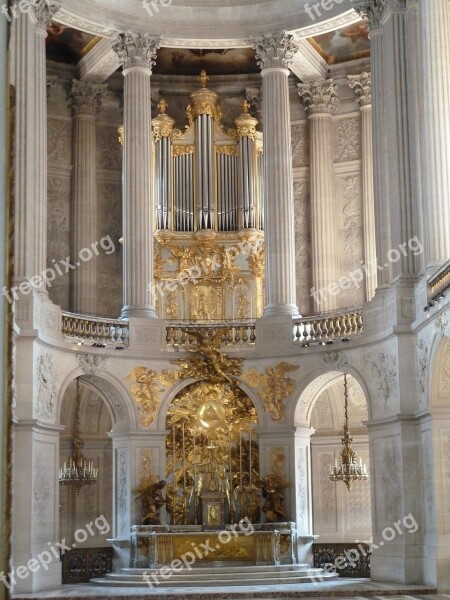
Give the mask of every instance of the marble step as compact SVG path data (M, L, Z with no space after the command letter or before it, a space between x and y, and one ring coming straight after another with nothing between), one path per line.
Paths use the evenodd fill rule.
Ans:
M213 569L200 567L190 570L184 569L178 572L171 573L170 577L164 579L158 575L158 570L148 570L149 582L143 579L144 569L139 573L129 574L121 572L108 574L103 578L92 579L91 583L95 585L113 587L167 587L224 586L243 585L247 586L258 585L313 583L328 580L338 579L336 574L324 573L322 569L307 569L303 567L299 569L280 569L274 566L246 568L239 567L239 571L233 568L227 567ZM283 567L295 567L299 565L287 565ZM150 576L154 572L156 581ZM134 571L132 568L124 571Z
M255 565L254 563L242 564L242 561L236 563L218 564L212 561L208 565L204 564L199 565L193 564L191 570L197 572L216 574L221 574L229 570L235 572L266 572L271 569L275 569L277 572L288 571L299 571L303 570L320 571L320 568L310 568L307 563L288 564L276 565ZM158 572L161 568L144 568L122 567L120 573L132 575L140 575L144 573L149 573Z

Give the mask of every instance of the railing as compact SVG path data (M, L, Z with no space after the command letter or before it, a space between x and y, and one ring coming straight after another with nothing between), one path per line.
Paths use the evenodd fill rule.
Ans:
M62 312L62 332L65 337L83 342L87 341L104 346L124 347L128 345L129 327L127 321L115 320L92 316L74 314Z
M363 329L363 315L362 310L358 309L350 312L301 318L294 321L294 342L306 346L314 342L322 343L324 345L339 339L347 342L349 338L362 333Z
M432 305L444 297L446 292L450 289L450 259L443 266L428 282L428 296L429 300Z
M244 345L254 345L256 340L255 329L255 322L211 323L194 323L191 321L187 323L179 322L169 323L166 328L166 341L168 345L175 346L182 346L186 344L192 344L196 342L194 335L190 335L189 332L199 332L207 339L212 339L221 334L221 343L223 346Z

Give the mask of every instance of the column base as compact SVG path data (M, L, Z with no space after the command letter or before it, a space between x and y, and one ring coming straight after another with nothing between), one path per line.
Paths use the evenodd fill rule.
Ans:
M154 308L147 306L142 307L134 306L126 306L123 307L120 315L120 319L139 318L146 318L157 319L159 318Z
M271 304L273 305L268 305L264 308L263 317L280 317L284 316L301 317L298 307L294 304Z

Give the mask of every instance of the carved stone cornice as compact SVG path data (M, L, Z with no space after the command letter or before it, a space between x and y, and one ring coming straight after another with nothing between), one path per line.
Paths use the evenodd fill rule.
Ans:
M75 115L80 114L94 115L100 111L103 99L107 92L107 84L95 84L91 82L79 81L74 79L68 95L69 101L69 106Z
M123 66L124 70L136 68L145 69L151 73L156 57L156 53L159 48L161 43L159 38L155 38L147 34L136 34L131 32L127 32L118 36L118 40L113 46L114 51L116 52Z
M338 85L334 83L333 79L323 81L315 82L314 81L307 84L297 84L298 93L303 102L306 113L310 115L324 113L335 114L340 104L337 93Z
M388 2L388 0L353 0L354 10L363 18L367 19L368 23L367 27L370 32L381 28L381 21L385 14Z
M371 106L371 73L364 72L359 75L349 75L347 76L350 88L354 91L358 101L361 107L367 106Z
M47 35L47 30L50 25L55 14L57 13L61 6L61 0L34 0L31 4L32 14L36 23L36 27L37 31L45 36Z
M271 34L267 34L262 38L253 41L252 47L256 52L256 58L258 64L262 70L272 68L287 69L293 60L295 53L299 50L298 45L294 40L293 36L287 33L283 33L277 36Z

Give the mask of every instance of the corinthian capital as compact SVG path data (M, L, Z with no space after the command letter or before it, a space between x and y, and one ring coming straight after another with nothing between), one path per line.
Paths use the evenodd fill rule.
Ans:
M371 73L364 72L359 75L348 75L349 87L354 90L356 96L359 103L361 107L371 105Z
M368 19L368 30L371 31L380 29L381 25L381 21L385 13L389 0L352 0L354 5L354 10L363 18Z
M127 32L118 36L117 42L113 47L125 69L134 68L143 68L152 71L152 67L155 63L156 53L160 46L160 40L152 37L148 34L135 34L131 32Z
M85 114L94 115L100 110L103 99L107 92L107 84L96 84L84 81L73 80L73 82L69 94L69 107L72 108L74 114Z
M334 114L340 105L337 93L338 86L334 83L333 79L323 81L315 82L314 81L307 84L297 84L298 93L303 102L306 114L316 114L325 113Z
M268 34L263 37L258 39L253 42L253 48L255 49L257 62L261 69L274 68L288 68L292 61L295 54L299 49L298 45L294 41L292 35L284 33L277 36Z
M51 23L54 16L61 6L61 0L34 0L32 3L32 15L34 18L38 32L46 36L47 34L47 30Z

